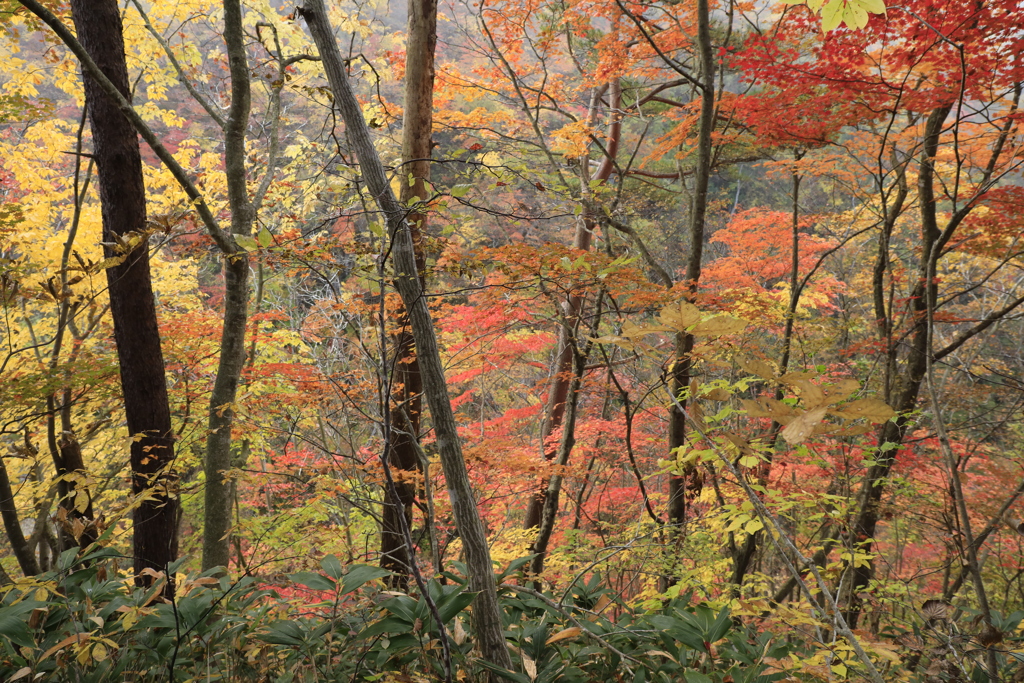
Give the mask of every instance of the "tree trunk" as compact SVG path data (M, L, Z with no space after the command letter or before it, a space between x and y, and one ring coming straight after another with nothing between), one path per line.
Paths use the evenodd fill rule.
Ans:
M400 201L408 209L407 220L415 253L415 259L421 286L425 283L425 259L421 235L427 219L424 202L428 199L427 183L431 171L433 91L437 9L436 0L408 0L408 18ZM399 500L392 500L390 488L385 486L381 544L381 566L394 572L392 586L403 590L408 584L412 550L406 548L400 515L404 515L407 527L411 528L416 489L415 474L422 470L416 449L422 409L422 381L412 333L408 328L408 316L403 308L401 315L401 328L395 339L396 362L390 410L393 429L389 462L395 473L395 487Z
M133 437L130 449L133 493L153 492L133 513L134 563L137 584L148 584L152 579L141 574L145 568L166 572L169 564L177 558L177 524L179 507L172 464L174 459L173 438L161 346L150 273L148 246L146 240L125 256L125 262L106 270L128 430ZM141 158L135 128L88 73L83 76L93 140L93 151L100 188L104 241L116 245L115 235L122 236L132 232L143 234L146 227L146 207ZM87 53L127 100L130 96L120 11L116 0L71 0L71 7L78 38ZM173 577L168 576L167 593L173 593ZM118 256L113 247L104 248L108 257Z
M895 463L896 447L903 442L910 421L907 415L916 407L919 393L926 371L929 342L928 325L930 303L937 301L937 283L928 276L940 256L937 252L940 231L937 224L937 210L934 189L934 158L938 150L939 136L952 106L943 106L932 111L926 123L918 179L918 189L921 218L921 238L922 252L917 282L910 295L912 328L909 333L908 356L893 389L893 396L885 398L901 416L884 424L880 430L879 445L892 444L889 450L877 453L875 464L869 468L857 499L857 513L852 526L852 543L861 544L861 552L869 552L876 531L884 485ZM860 600L857 596L869 583L874 573L874 563L855 567L845 618L851 629L856 627L860 612Z
M565 316L560 328L541 433L543 456L546 461L553 461L561 450L561 444L548 448L547 443L552 434L562 427L568 400L575 394L570 391L574 376L573 368L577 333L581 320L583 295L571 294L564 302ZM589 183L594 180L607 181L613 171L621 134L621 82L616 78L605 88L594 88L588 118L589 126L595 123L602 94L608 89L610 96L609 105L610 115L605 144L605 156L592 176L585 158L581 171L581 192L585 202L592 193ZM540 526L549 488L549 478L543 478L529 501L523 527L529 529ZM574 237L573 248L584 251L590 250L593 233L598 226L597 220L587 211L577 227Z
M205 505L202 568L227 567L230 559L230 534L232 519L232 484L224 474L232 468L231 440L237 392L245 360L245 334L248 317L249 261L246 251L236 248L224 252L225 306L217 374L210 401L205 464ZM245 137L251 106L249 71L245 49L240 0L224 0L224 36L228 57L232 92L230 108L225 123L225 168L229 203L231 210L231 235L248 235L255 217L255 209L248 194L245 153Z
M685 278L688 291L687 298L691 303L695 301L702 268L702 256L708 189L712 167L713 133L715 122L715 99L714 72L708 0L698 0L697 7L698 30L697 43L700 61L701 105L699 118L697 160L694 176L694 188L689 217L689 231L690 247ZM674 357L669 379L669 389L679 401L670 407L668 443L671 454L686 444L685 408L688 400L679 394L687 389L691 381L694 338L691 334L681 333L676 335ZM678 475L670 475L668 512L669 524L678 528L686 522L688 503L698 497L704 484L696 465L691 465Z
M456 526L463 544L469 575L469 589L477 593L472 607L480 652L485 660L506 669L511 669L511 661L502 631L502 621L496 593L496 587L486 534L477 510L446 385L446 380L432 319L418 274L414 246L404 209L393 193L383 166L374 147L359 104L349 85L341 54L331 30L323 0L305 0L302 12L324 64L336 106L342 115L368 189L386 219L389 234L392 240L396 287L408 312L422 375L424 392L431 414Z
M0 457L0 514L3 520L5 530L15 556L24 575L31 576L40 573L39 564L30 545L24 535L21 526L8 473L2 457Z

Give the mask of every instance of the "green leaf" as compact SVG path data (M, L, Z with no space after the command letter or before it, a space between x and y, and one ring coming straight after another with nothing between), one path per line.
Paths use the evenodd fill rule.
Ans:
M511 561L506 569L497 575L496 579L500 582L510 575L514 574L533 559L536 555L532 554Z
M240 235L235 237L235 242L242 248L247 251L256 251L259 246L258 242L254 238L247 236Z
M472 188L472 185L466 184L457 184L451 188L450 193L452 197L457 198L461 198L467 195Z
M368 565L353 565L345 575L343 582L342 593L348 593L357 589L366 583L373 580L389 576L392 572L380 568Z
M476 597L476 593L464 592L459 592L445 598L438 606L438 613L443 623L446 624L450 621L460 612L472 603L473 599Z
M686 671L684 675L687 683L713 683L712 679L706 675L695 671Z
M36 645L27 623L23 617L24 614L29 613L36 607L40 607L42 603L25 601L12 606L0 609L0 637L5 638L18 645L25 647L32 647Z
M378 621L372 624L357 635L356 639L365 639L386 633L395 634L401 634L410 633L413 627L412 623L402 618L392 615Z
M313 590L329 591L333 591L337 588L335 581L323 575L311 572L298 572L287 576L290 580Z
M320 565L325 574L335 580L342 578L342 566L337 556L332 554L327 556L321 561Z
M257 235L257 241L260 246L265 248L271 245L273 241L273 236L271 232L265 227L260 229Z
M298 646L304 644L305 640L303 630L295 622L288 620L280 620L270 624L267 628L267 632L257 635L260 639L267 643L291 646Z
M382 602L382 607L392 613L404 619L411 624L415 622L418 604L414 599L407 595L399 595Z

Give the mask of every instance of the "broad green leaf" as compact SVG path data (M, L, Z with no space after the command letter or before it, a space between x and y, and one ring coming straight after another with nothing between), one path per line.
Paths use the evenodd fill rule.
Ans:
M372 624L357 635L356 639L366 639L387 633L392 634L402 634L411 633L413 628L413 623L399 617L392 615L378 621Z
M235 237L235 242L242 248L247 251L256 251L260 244L253 238L248 236L240 235Z
M464 592L461 591L450 596L446 597L444 601L437 605L439 615L443 623L446 624L471 603L476 596L476 593Z
M273 240L273 235L266 227L262 227L257 235L257 239L259 246L266 248L272 244Z
M368 582L377 579L389 576L392 572L376 567L362 564L352 566L345 575L343 582L342 593L348 593L357 589Z
M320 565L325 574L335 580L342 578L342 566L337 556L332 554L327 556L321 561Z
M336 585L335 581L323 575L312 572L298 572L287 576L290 580L313 590L332 591L336 589Z

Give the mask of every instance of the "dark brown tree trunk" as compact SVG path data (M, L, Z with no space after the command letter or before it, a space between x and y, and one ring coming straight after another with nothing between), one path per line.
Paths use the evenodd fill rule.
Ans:
M715 83L708 0L697 0L698 35L697 46L700 62L701 106L698 124L698 138L697 161L694 173L694 188L689 217L689 233L690 247L685 278L688 290L688 298L691 302L695 300L702 268L702 258L708 189L712 169L713 133L715 122ZM687 403L681 395L689 386L693 372L692 363L693 335L679 332L676 336L673 364L669 376L669 388L676 400L670 408L668 443L671 454L686 444L686 418L684 413ZM670 475L668 512L669 524L679 528L686 522L688 503L698 497L704 484L700 472L694 464L677 475Z
M177 525L179 508L173 470L174 448L161 345L151 281L147 241L128 253L123 263L107 270L111 311L118 354L128 431L134 438L130 447L133 493L153 492L133 513L134 563L137 584L147 584L152 578L140 574L146 568L164 572L177 555ZM87 73L84 78L93 142L93 151L100 188L104 241L116 245L117 237L133 232L143 234L146 227L146 208L141 159L135 127ZM131 96L125 59L120 10L115 0L71 0L72 14L80 44L126 99ZM107 257L120 256L114 248L107 246ZM168 577L168 592L173 592L173 581Z
M562 448L561 444L548 447L548 439L563 425L568 400L574 400L570 387L575 380L573 368L577 342L576 338L583 308L583 295L573 293L564 300L566 314L560 328L541 433L543 456L546 461L553 461ZM621 133L621 84L617 78L605 87L593 91L587 123L595 125L601 98L605 91L610 91L608 132L605 141L605 156L591 176L586 158L581 170L581 192L585 205L591 194L589 183L594 180L607 181L614 169ZM548 478L543 478L529 501L523 525L525 529L540 527L550 482ZM574 236L573 249L589 251L598 222L588 211L578 225ZM570 434L567 443L575 442Z
M447 388L445 375L432 318L417 271L414 246L406 219L406 212L393 193L383 166L374 146L359 103L351 89L337 42L330 26L323 0L305 0L302 12L321 57L335 101L335 106L341 113L357 156L364 182L386 220L393 247L392 252L396 287L407 310L421 368L424 392L430 411L455 523L462 541L469 575L469 589L476 593L472 614L477 634L477 642L482 658L505 669L511 669L512 663L505 640L496 584L485 530L476 505Z
M851 527L852 543L862 544L862 552L869 552L876 532L884 486L895 462L896 448L904 439L909 423L908 415L916 406L928 363L929 343L928 324L929 316L928 305L937 299L937 283L928 276L939 257L938 250L941 232L937 223L937 209L934 188L934 161L942 128L952 106L944 106L933 110L926 123L918 180L918 192L921 217L921 241L922 251L917 283L911 293L911 329L909 333L908 354L891 396L887 398L891 406L901 415L895 420L887 422L880 428L879 445L892 444L889 450L878 452L875 464L869 468L857 500L857 514ZM845 617L851 629L856 627L860 612L860 600L857 596L869 583L874 573L874 563L855 567Z
M430 168L437 5L436 0L408 0L408 15L404 111L400 201L408 208L407 219L414 247L417 270L422 286L425 281L425 259L422 237L427 218L425 203L427 199ZM415 474L422 471L417 448L422 408L422 378L407 315L403 308L401 315L402 327L395 340L394 387L391 398L392 447L388 457L394 473L395 487L399 500L393 500L390 488L386 486L382 519L381 566L395 572L391 585L402 589L406 588L412 559L406 546L400 516L404 515L407 527L411 528L416 491Z
M3 520L5 530L15 556L24 575L31 576L40 573L39 564L31 547L24 535L21 526L8 473L2 457L0 457L0 514Z
M245 361L245 336L248 314L250 265L247 252L233 244L233 239L224 254L225 306L217 374L210 400L205 463L204 526L202 568L227 567L230 560L230 533L232 521L233 485L225 473L232 468L232 432L237 394ZM251 107L250 76L245 45L241 3L237 0L224 0L224 35L231 81L231 104L224 125L225 147L225 170L231 218L230 232L232 236L243 236L251 233L256 211L248 192L245 142Z

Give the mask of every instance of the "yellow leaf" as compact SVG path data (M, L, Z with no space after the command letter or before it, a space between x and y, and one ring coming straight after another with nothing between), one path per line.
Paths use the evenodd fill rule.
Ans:
M558 632L549 637L545 642L546 645L566 639L574 637L581 633L581 629L578 627L571 627Z
M90 633L77 633L66 638L55 645L48 650L40 657L39 661L44 660L59 650L64 648L73 643L79 643L89 638Z
M719 315L713 317L698 324L693 328L692 333L699 336L720 336L737 333L742 331L748 326L746 322L737 318L727 315Z
M844 0L832 0L821 10L822 28L822 32L828 32L833 30L838 27L843 18Z
M15 672L15 674L8 680L12 682L16 681L30 674L33 670L29 667L24 667Z
M661 310L658 317L661 322L667 326L679 331L683 331L687 328L699 322L701 315L699 309L691 303L685 301L681 301L667 306Z

